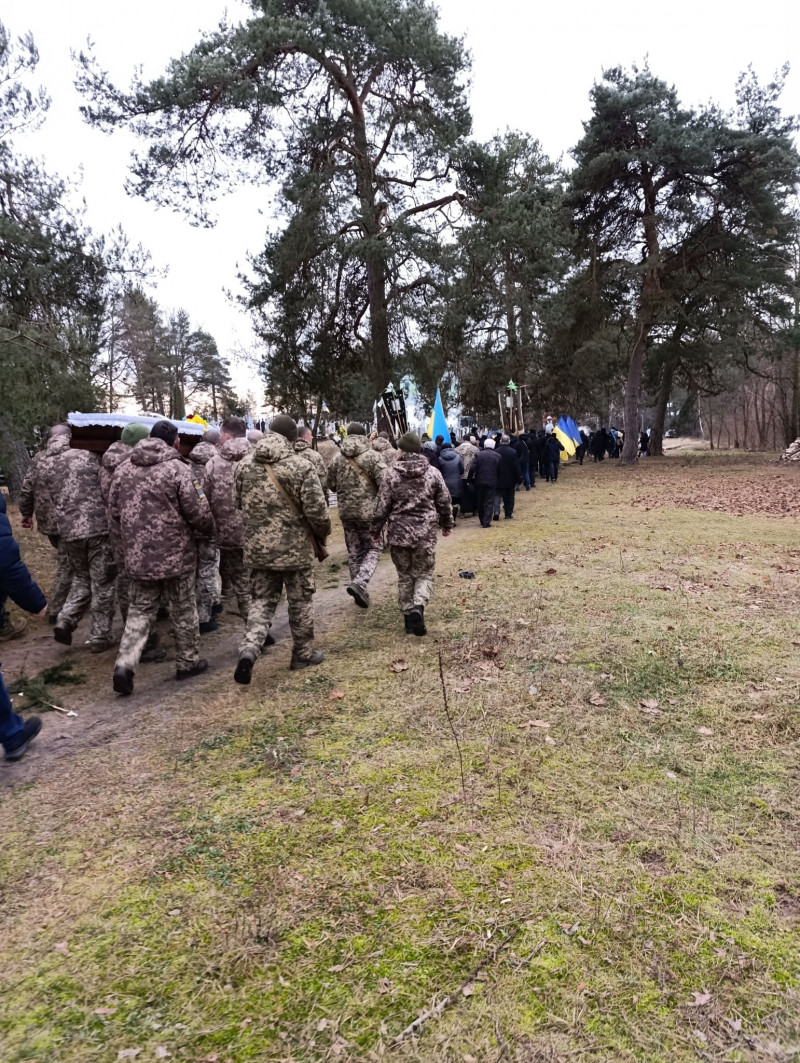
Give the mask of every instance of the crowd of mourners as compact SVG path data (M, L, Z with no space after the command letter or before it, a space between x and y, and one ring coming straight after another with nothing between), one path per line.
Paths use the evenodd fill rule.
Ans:
M557 484L563 448L550 418L540 431L470 435L460 441L405 432L394 445L387 432L369 435L363 424L350 423L342 440L322 439L314 448L311 431L280 414L263 431L248 431L242 418L228 417L183 455L177 424L163 419L152 426L130 422L102 457L73 443L68 425L55 425L26 472L18 504L24 528L36 526L56 551L56 574L48 600L22 561L0 494L0 642L24 635L25 619L11 619L4 609L7 597L28 613L49 618L55 641L69 647L79 622L89 614L88 649L97 654L117 650L111 685L118 695L131 696L138 666L167 657L155 625L159 617L170 619L174 638L176 680L182 682L208 670L200 651L201 638L215 631L225 598L233 602L244 623L233 679L240 684L250 684L255 663L274 641L271 630L277 605L285 591L292 641L291 670L320 665L324 655L314 644L315 563L327 557L325 542L331 532L329 507L335 498L344 532L350 577L346 590L360 609L370 607L369 583L386 548L397 572L398 600L406 635L426 635L425 613L433 588L438 533L449 536L458 517L477 516L483 529L513 518L516 491L534 489L537 480ZM40 730L41 720L16 714L0 675L0 738L7 760L20 759ZM622 435L603 429L589 437L582 431L577 456L581 464L587 451L597 460L618 454ZM124 625L118 642L112 628L118 607Z

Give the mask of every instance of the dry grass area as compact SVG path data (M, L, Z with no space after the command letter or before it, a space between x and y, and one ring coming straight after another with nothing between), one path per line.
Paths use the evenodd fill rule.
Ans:
M796 522L738 510L742 484L768 483L762 498L797 492L796 472L742 456L739 463L697 454L643 463L628 472L609 462L564 470L558 484L520 495L517 516L484 532L470 520L443 544L427 640L406 638L389 589L362 615L342 592L324 645L328 662L312 674L286 672L287 652L260 663L252 687L238 690L222 670L188 690L167 690L157 709L109 699L105 712L132 715L123 737L93 744L88 732L40 776L3 793L0 1057L7 1063L96 1063L169 1059L208 1063L362 1061L787 1061L800 1056L799 691L797 607L800 554ZM670 505L698 488L730 501L726 512Z

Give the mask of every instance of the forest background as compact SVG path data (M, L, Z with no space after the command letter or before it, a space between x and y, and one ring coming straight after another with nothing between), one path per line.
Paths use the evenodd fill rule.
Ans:
M266 232L263 246L234 276L219 276L252 320L256 341L247 356L251 395L237 395L216 339L181 310L158 306L159 271L139 243L121 231L92 233L73 183L51 173L27 149L46 119L50 100L35 78L38 55L32 37L0 37L0 380L0 442L6 466L21 465L46 426L74 408L112 410L126 403L180 418L190 405L216 416L262 402L312 420L324 404L332 418L371 417L372 402L389 380L411 375L427 404L441 383L446 402L484 423L496 419L497 394L511 378L524 385L528 419L561 409L594 423L625 423L630 461L640 426L651 429L651 453L659 454L664 430L704 431L715 445L773 448L800 436L800 253L796 121L781 110L786 68L766 80L745 69L737 82L734 106L691 106L649 66L607 68L588 94L583 135L565 160L551 160L532 134L508 131L482 143L473 138L469 95L470 59L464 41L442 30L436 7L420 2L339 0L326 5L257 0L172 62L163 76L116 85L90 47L73 59L86 122L106 130L128 129L140 145L131 167L130 192L209 225L220 194L263 200L271 215L252 221Z

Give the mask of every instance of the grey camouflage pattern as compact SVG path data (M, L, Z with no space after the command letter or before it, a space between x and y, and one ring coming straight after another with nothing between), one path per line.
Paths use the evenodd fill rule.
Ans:
M197 550L196 597L199 624L207 622L211 619L212 606L220 600L220 586L219 553L215 544L207 539L197 539Z
M314 632L313 595L315 591L315 579L313 567L288 571L256 569L251 573L251 605L243 638L240 648L240 655L246 655L255 660L260 656L284 587L286 588L288 617L293 640L293 650L295 657L308 660L313 650Z
M251 459L239 462L235 476L235 490L237 505L244 513L244 562L253 569L307 569L316 561L307 524L322 541L330 534L331 527L327 504L318 477L310 463L303 457L294 453L291 445L284 437L268 431L257 445ZM270 466L282 487L299 508L302 518L288 503L272 482L265 467Z
M58 624L74 630L87 610L91 608L90 640L94 642L102 642L110 639L115 607L115 587L117 571L108 535L79 540L64 541L64 546L72 574L70 591L57 619Z
M55 509L57 484L52 472L53 459L63 451L69 449L70 442L68 437L58 435L49 441L45 449L34 455L24 477L19 498L19 512L23 518L28 519L35 516L38 531L42 534L50 536L58 535L58 526Z
M221 592L223 597L235 596L240 614L246 622L248 617L251 599L251 570L244 564L243 550L220 548L220 564Z
M243 514L236 506L234 479L238 463L253 451L252 445L244 438L234 438L223 443L205 467L204 489L214 519L215 533L214 537L217 544L221 549L242 549L244 544L244 521Z
M54 455L48 474L48 481L54 485L55 512L59 535L67 541L86 540L94 537L107 535L109 529L99 481L100 460L96 455L87 451L65 448Z
M441 473L430 466L426 458L420 454L404 454L384 476L375 506L372 527L373 538L378 538L384 525L388 524L388 541L390 546L412 547L436 544L438 526L450 530L454 525L451 498Z
M110 489L115 473L122 463L130 458L133 447L119 441L115 441L102 456L98 477L104 505L108 506Z
M371 446L374 451L378 453L388 468L391 468L399 458L401 452L392 445L390 441L377 436L376 438L371 441Z
M319 478L324 493L327 500L328 484L328 467L319 453L315 451L309 442L305 440L297 439L293 446L294 451L309 461L314 468Z
M133 449L130 459L122 464L113 478L109 501L110 532L121 541L126 571L131 580L161 581L191 574L193 583L196 566L195 534L210 538L213 533L213 520L205 495L196 489L191 470L176 451L161 440L152 437L141 441Z
M435 546L426 543L416 547L391 546L391 557L397 571L398 581L398 603L402 612L406 613L415 606L426 606L433 592L435 570L436 552Z
M175 661L177 670L188 670L195 666L199 659L199 635L196 605L194 571L189 574L170 579L148 581L136 579L130 579L130 601L127 619L115 666L135 671L156 618L163 594L170 606L170 614L175 644Z
M372 519L376 496L387 470L386 465L379 453L372 449L366 436L354 435L345 438L341 445L340 453L336 455L328 470L328 483L330 490L336 493L339 512L342 521L368 521ZM366 475L367 479L353 467L353 461Z
M372 577L379 563L381 554L381 543L375 543L372 537L370 521L366 521L342 521L348 558L351 582L365 589Z
M461 456L463 465L463 471L462 478L466 479L470 468L475 458L479 452L479 448L468 442L464 442L455 448L455 452Z
M57 552L56 571L51 592L48 598L48 616L55 620L66 602L71 587L73 575L65 543L56 535L47 536L51 544Z

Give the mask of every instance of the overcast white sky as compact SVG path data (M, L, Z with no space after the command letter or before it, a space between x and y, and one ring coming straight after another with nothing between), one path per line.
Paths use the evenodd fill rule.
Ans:
M450 33L464 35L473 57L471 100L475 135L483 140L508 127L537 136L553 158L567 153L581 136L581 122L589 115L588 92L604 67L649 60L653 73L676 84L684 104L714 101L730 106L737 74L751 63L764 81L796 52L800 31L799 0L766 0L746 7L735 0L673 0L668 4L643 5L640 0L563 0L545 5L516 0L440 0L442 25ZM169 275L159 283L157 297L164 308L186 308L195 325L211 331L225 354L252 343L246 316L224 293L236 285L237 264L245 265L246 251L259 248L267 224L259 209L270 209L265 189L237 188L220 207L218 225L212 230L193 228L184 217L127 196L123 188L132 141L124 132L108 136L86 127L79 115L70 50L82 48L91 36L100 62L119 83L126 84L134 67L142 63L146 75L160 75L167 60L194 45L200 29L213 29L226 7L232 19L248 10L250 5L219 0L140 0L135 4L111 4L104 0L6 0L2 17L13 36L31 29L40 51L39 80L54 98L46 124L20 147L44 159L49 169L63 176L82 174L81 190L88 204L88 220L96 232L107 232L121 223L129 235L149 249L156 267L169 267ZM784 94L784 110L800 114L800 56ZM259 385L245 369L234 373L241 390Z

